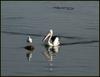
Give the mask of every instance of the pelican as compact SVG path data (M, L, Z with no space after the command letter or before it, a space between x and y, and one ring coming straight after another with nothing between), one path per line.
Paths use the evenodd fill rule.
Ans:
M47 34L43 40L43 42L46 42L47 40L47 45L51 46L55 46L53 47L58 46L59 46L60 42L59 43L59 38L57 36L53 36L53 30L51 28L48 34Z
M29 36L28 35L27 41L28 43L32 43L32 38Z

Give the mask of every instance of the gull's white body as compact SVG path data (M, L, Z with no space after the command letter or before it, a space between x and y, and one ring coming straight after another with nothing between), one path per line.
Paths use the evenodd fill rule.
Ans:
M32 43L32 38L29 36L28 35L27 41L28 43Z

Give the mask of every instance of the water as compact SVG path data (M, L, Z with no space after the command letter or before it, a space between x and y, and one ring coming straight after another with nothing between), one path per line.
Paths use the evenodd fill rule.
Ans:
M13 76L11 75L18 76L81 76L95 76L99 75L99 2L97 1L45 1L19 1L21 2L15 1L2 1L1 4L1 75L4 76ZM58 48L55 48L45 47L42 41L42 40L46 34L49 30L49 29L53 29L54 31L54 35L58 35L60 38L61 45L56 53L50 51L54 51ZM33 40L32 46L34 50L30 49L30 50L25 49L25 47L30 45L26 42L26 40L29 34Z

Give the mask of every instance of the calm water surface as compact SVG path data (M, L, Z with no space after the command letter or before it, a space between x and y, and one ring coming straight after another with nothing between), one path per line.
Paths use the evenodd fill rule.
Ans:
M99 9L99 2L95 1L56 1L31 1L27 2L23 1L22 2L14 1L2 1L1 4L1 72L2 76L13 76L11 75L17 76L21 75L28 76L61 76L80 76L78 75L84 76L88 75L90 76L99 75ZM54 31L54 35L58 35L60 39L61 44L59 48L55 48L45 47L42 41L42 40L46 34L49 30L49 29L53 29ZM35 48L33 50L29 50L25 49L25 47L30 45L26 42L26 40L29 34L33 40L32 46ZM52 52L56 49L58 49L58 52Z

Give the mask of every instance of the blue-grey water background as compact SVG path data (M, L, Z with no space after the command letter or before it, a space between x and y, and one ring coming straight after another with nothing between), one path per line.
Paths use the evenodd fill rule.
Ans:
M35 76L73 76L80 75L84 76L91 75L99 75L99 2L97 1L2 1L1 4L1 75L4 76L13 76L11 75L18 76ZM59 51L54 58L52 64L54 65L50 66L49 63L42 53L46 51L46 49L44 48L42 40L49 30L49 29L53 29L54 33L54 35L58 35L60 37L60 41L62 44L60 47ZM32 53L32 57L30 61L27 60L26 53L29 52L23 48L27 45L26 40L28 36L29 34L33 40L32 44L35 48L33 52Z

